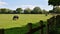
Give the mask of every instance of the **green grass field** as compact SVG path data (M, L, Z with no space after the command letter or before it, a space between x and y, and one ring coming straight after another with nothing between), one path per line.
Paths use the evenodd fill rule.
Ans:
M28 23L32 23L33 25L32 26L33 28L39 26L39 23L38 23L40 20L47 21L47 18L48 20L51 16L52 18L52 15L45 16L44 14L0 14L0 29L3 29L1 28L5 29L4 32L6 34L26 34L29 30L28 26L27 25ZM19 19L15 21L12 19L14 15L18 15L19 17ZM40 31L38 31L33 34L39 34ZM46 33L46 28L44 30ZM44 23L45 23L45 22L44 21Z
M51 17L53 16L51 15L46 16L43 14L0 14L0 30L2 28L6 29L7 28L20 27L21 27L29 23L35 23L40 21L41 20L45 21ZM14 15L18 15L19 17L19 19L15 21L13 20L12 19Z

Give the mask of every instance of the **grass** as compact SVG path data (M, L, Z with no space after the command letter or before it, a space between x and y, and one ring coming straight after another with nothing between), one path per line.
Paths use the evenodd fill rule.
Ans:
M26 34L29 30L28 26L26 25L22 27L17 27L6 29L5 28L5 32L4 30L5 34ZM32 24L32 27L35 28L39 26L38 24L40 23L35 23L37 24ZM39 34L40 32L40 30L39 30L34 33L32 34ZM46 34L46 27L44 27L44 34ZM47 23L45 22L44 22L45 24Z
M1 28L5 29L4 32L6 34L26 34L29 30L28 26L27 25L28 23L32 23L33 24L32 27L34 28L39 26L39 23L38 23L40 20L47 21L47 18L48 20L51 16L52 18L52 15L45 16L44 14L0 14L0 29L3 29ZM12 19L14 15L18 15L19 17L19 19L15 21L13 20ZM40 32L40 30L34 33L35 34L39 34ZM46 28L45 27L44 32L46 32ZM46 22L43 23L46 24Z
M0 14L0 28L4 28L4 29L8 28L17 27L21 27L29 23L35 23L40 21L41 20L45 21L51 17L53 16L51 15L46 16L43 14ZM19 17L19 19L15 21L13 20L12 19L14 15L18 15Z

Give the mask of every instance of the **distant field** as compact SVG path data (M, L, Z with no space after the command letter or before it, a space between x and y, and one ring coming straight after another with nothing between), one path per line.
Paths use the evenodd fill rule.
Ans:
M46 16L43 14L0 14L0 28L6 28L4 29L8 28L17 27L21 27L29 23L35 23L41 21L39 20L44 20L45 21L51 17L53 16L51 15ZM13 20L12 19L14 15L18 15L19 17L19 19L15 21Z

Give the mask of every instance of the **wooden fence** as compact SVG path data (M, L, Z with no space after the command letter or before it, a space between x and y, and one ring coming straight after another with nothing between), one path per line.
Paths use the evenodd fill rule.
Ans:
M32 23L30 23L28 24L29 28L29 31L25 34L32 34L37 31L41 29L41 34L43 34L43 27L45 27L45 25L43 25L43 21L41 19L40 24L41 25L36 28L33 28L32 30Z
M54 15L52 18L51 18L47 20L47 26L43 24L43 23L42 19L39 23L41 25L35 28L32 28L32 23L30 23L28 24L29 28L28 27L29 31L25 34L32 34L37 31L40 30L40 34L43 34L44 28L45 27L47 27L46 34L50 34L53 33L54 34L52 30L54 29L51 27L56 27L58 25L59 27L60 23L59 24L60 20L60 16L58 16L60 15L56 16L56 19ZM0 29L0 34L4 34L4 29Z
M54 33L57 34L57 33L53 32L56 31L56 28L58 24L60 25L60 15L54 16L47 20L47 26L43 24L43 21L42 20L39 22L40 23L40 26L37 27L32 29L32 23L29 23L29 25L28 25L30 29L29 30L26 34L33 34L35 32L39 30L41 31L40 34L43 34L44 33L43 31L45 30L43 30L45 26L48 29L46 30L46 34L54 34ZM54 30L55 29L55 30Z

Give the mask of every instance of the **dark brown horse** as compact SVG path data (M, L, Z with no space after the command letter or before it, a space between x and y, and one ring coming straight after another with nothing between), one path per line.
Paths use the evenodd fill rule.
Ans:
M13 16L13 20L16 20L20 18L17 16Z

